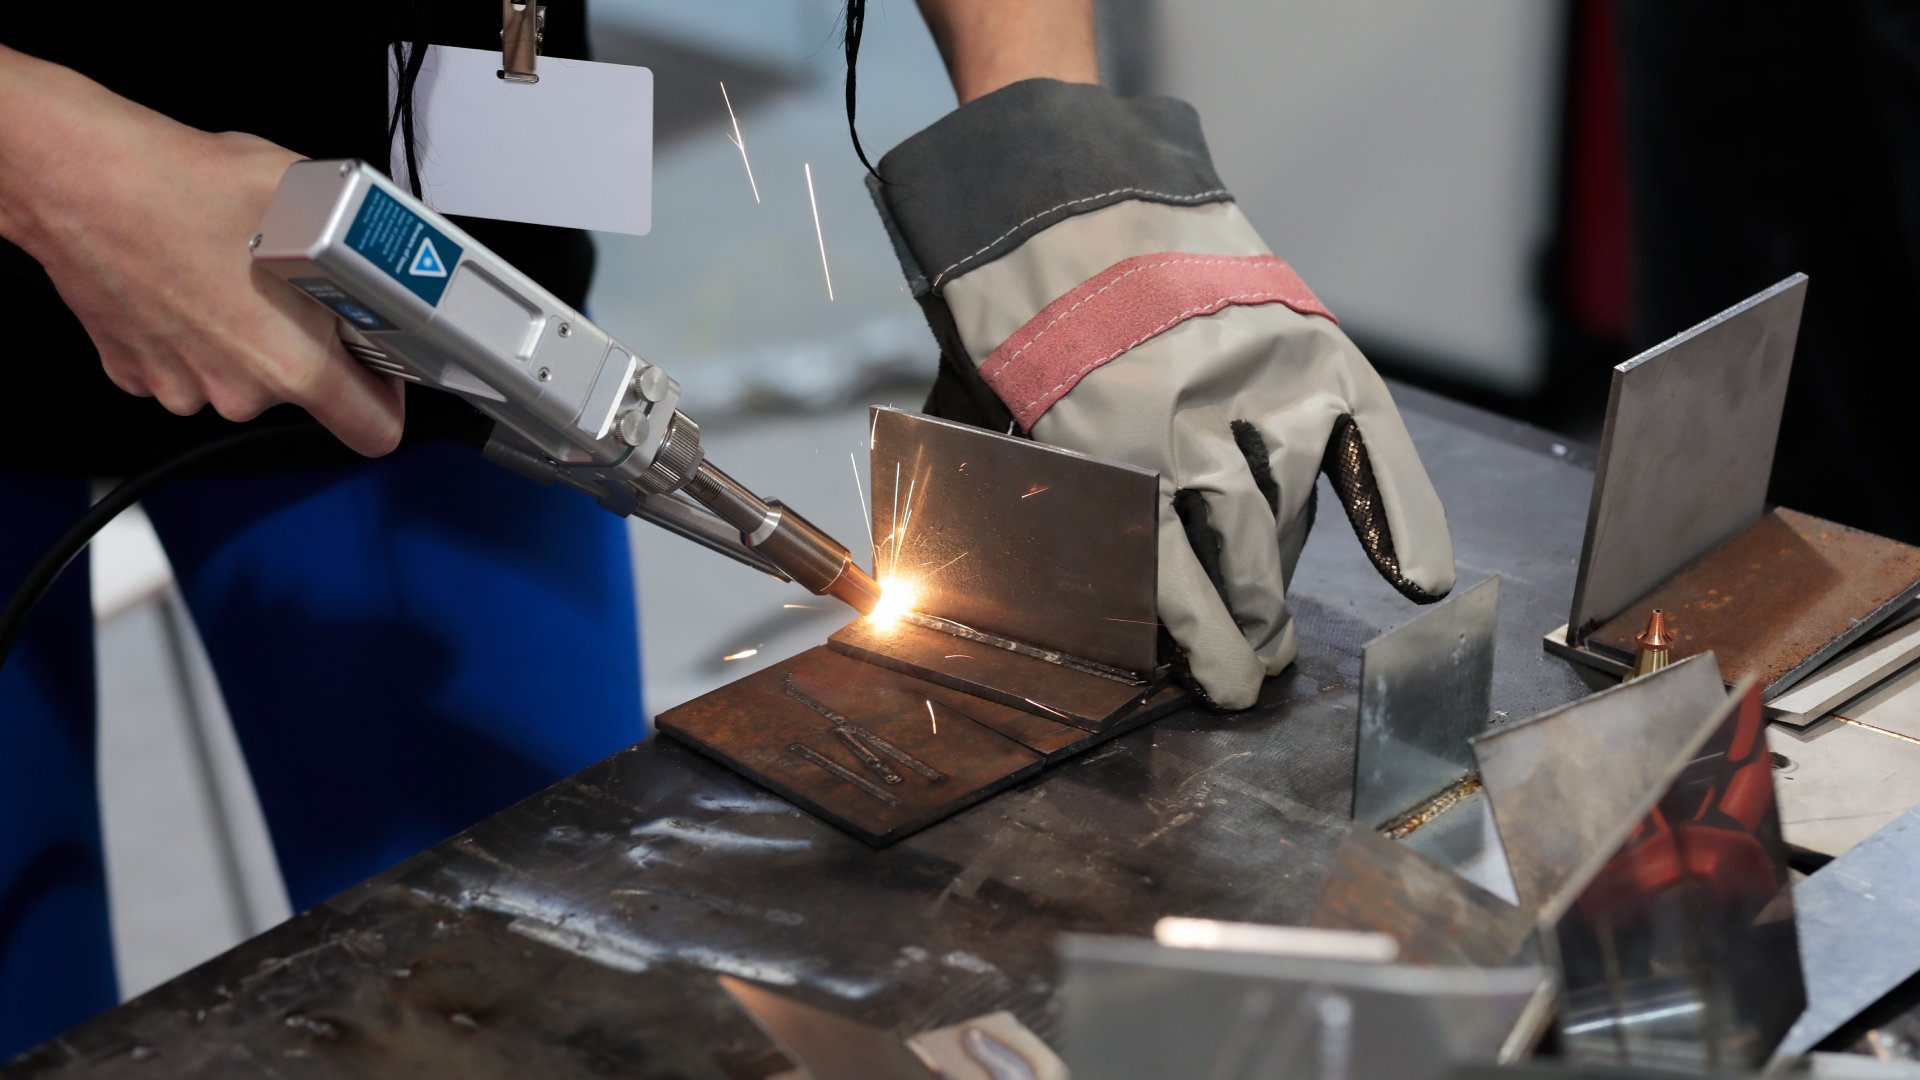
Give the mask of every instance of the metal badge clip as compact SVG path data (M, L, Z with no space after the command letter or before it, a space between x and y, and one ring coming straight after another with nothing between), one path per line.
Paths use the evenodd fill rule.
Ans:
M503 80L532 84L540 81L535 69L539 47L543 39L546 5L532 2L516 3L512 0L502 0L503 9L502 51L503 65L497 75Z

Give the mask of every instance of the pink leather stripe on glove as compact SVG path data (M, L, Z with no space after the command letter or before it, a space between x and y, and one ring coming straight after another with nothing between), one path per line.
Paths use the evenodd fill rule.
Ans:
M1049 304L996 349L979 368L981 377L1008 407L1025 432L1088 373L1189 319L1210 315L1230 306L1281 303L1298 313L1335 318L1283 259L1272 256L1225 256L1162 252L1131 257L1114 264Z

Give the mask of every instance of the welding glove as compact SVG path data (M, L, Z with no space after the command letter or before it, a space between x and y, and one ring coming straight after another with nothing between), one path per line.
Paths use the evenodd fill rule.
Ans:
M1193 109L1169 98L1120 99L1095 86L1032 79L1008 86L960 108L886 155L869 184L911 285L942 347L941 371L926 411L1157 471L1160 479L1158 614L1174 643L1176 668L1205 702L1228 709L1251 706L1264 676L1282 671L1298 651L1285 593L1313 518L1316 474L1325 471L1375 569L1416 603L1440 599L1455 581L1445 514L1383 382L1286 263L1272 256L1214 174Z

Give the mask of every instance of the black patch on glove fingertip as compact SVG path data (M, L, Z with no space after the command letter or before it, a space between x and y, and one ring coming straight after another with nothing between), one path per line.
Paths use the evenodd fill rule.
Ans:
M1173 505L1189 544L1203 570L1225 604L1228 597L1223 568L1223 538L1210 524L1210 512L1202 492L1191 489L1179 489L1174 494Z
M1277 520L1280 497L1279 485L1273 475L1267 445L1251 422L1244 420L1234 420L1229 424L1235 443L1245 458L1257 488L1265 498L1271 512Z
M1425 604L1444 598L1446 591L1432 592L1409 580L1401 569L1381 495L1359 425L1351 414L1344 414L1336 419L1322 462L1322 471L1327 475L1363 549L1379 574L1404 596L1416 603Z
M1222 563L1223 539L1210 523L1210 512L1202 492L1191 489L1179 489L1174 494L1173 505L1190 548L1224 604L1228 599ZM1212 697L1192 673L1189 654L1162 625L1161 630L1161 655L1168 658L1172 674L1197 701L1211 709L1227 712Z

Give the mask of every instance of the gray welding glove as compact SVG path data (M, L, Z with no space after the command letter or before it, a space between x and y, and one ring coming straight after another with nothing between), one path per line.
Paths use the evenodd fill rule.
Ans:
M1326 472L1372 564L1399 592L1419 603L1444 597L1455 579L1445 514L1383 382L1298 277L1266 248L1214 174L1193 110L1169 98L1121 100L1094 86L1034 80L1012 85L964 106L886 155L870 185L911 284L942 347L941 371L927 411L1159 472L1159 612L1191 688L1218 708L1243 708L1254 703L1263 676L1281 671L1298 651L1285 593L1313 519L1316 474Z

